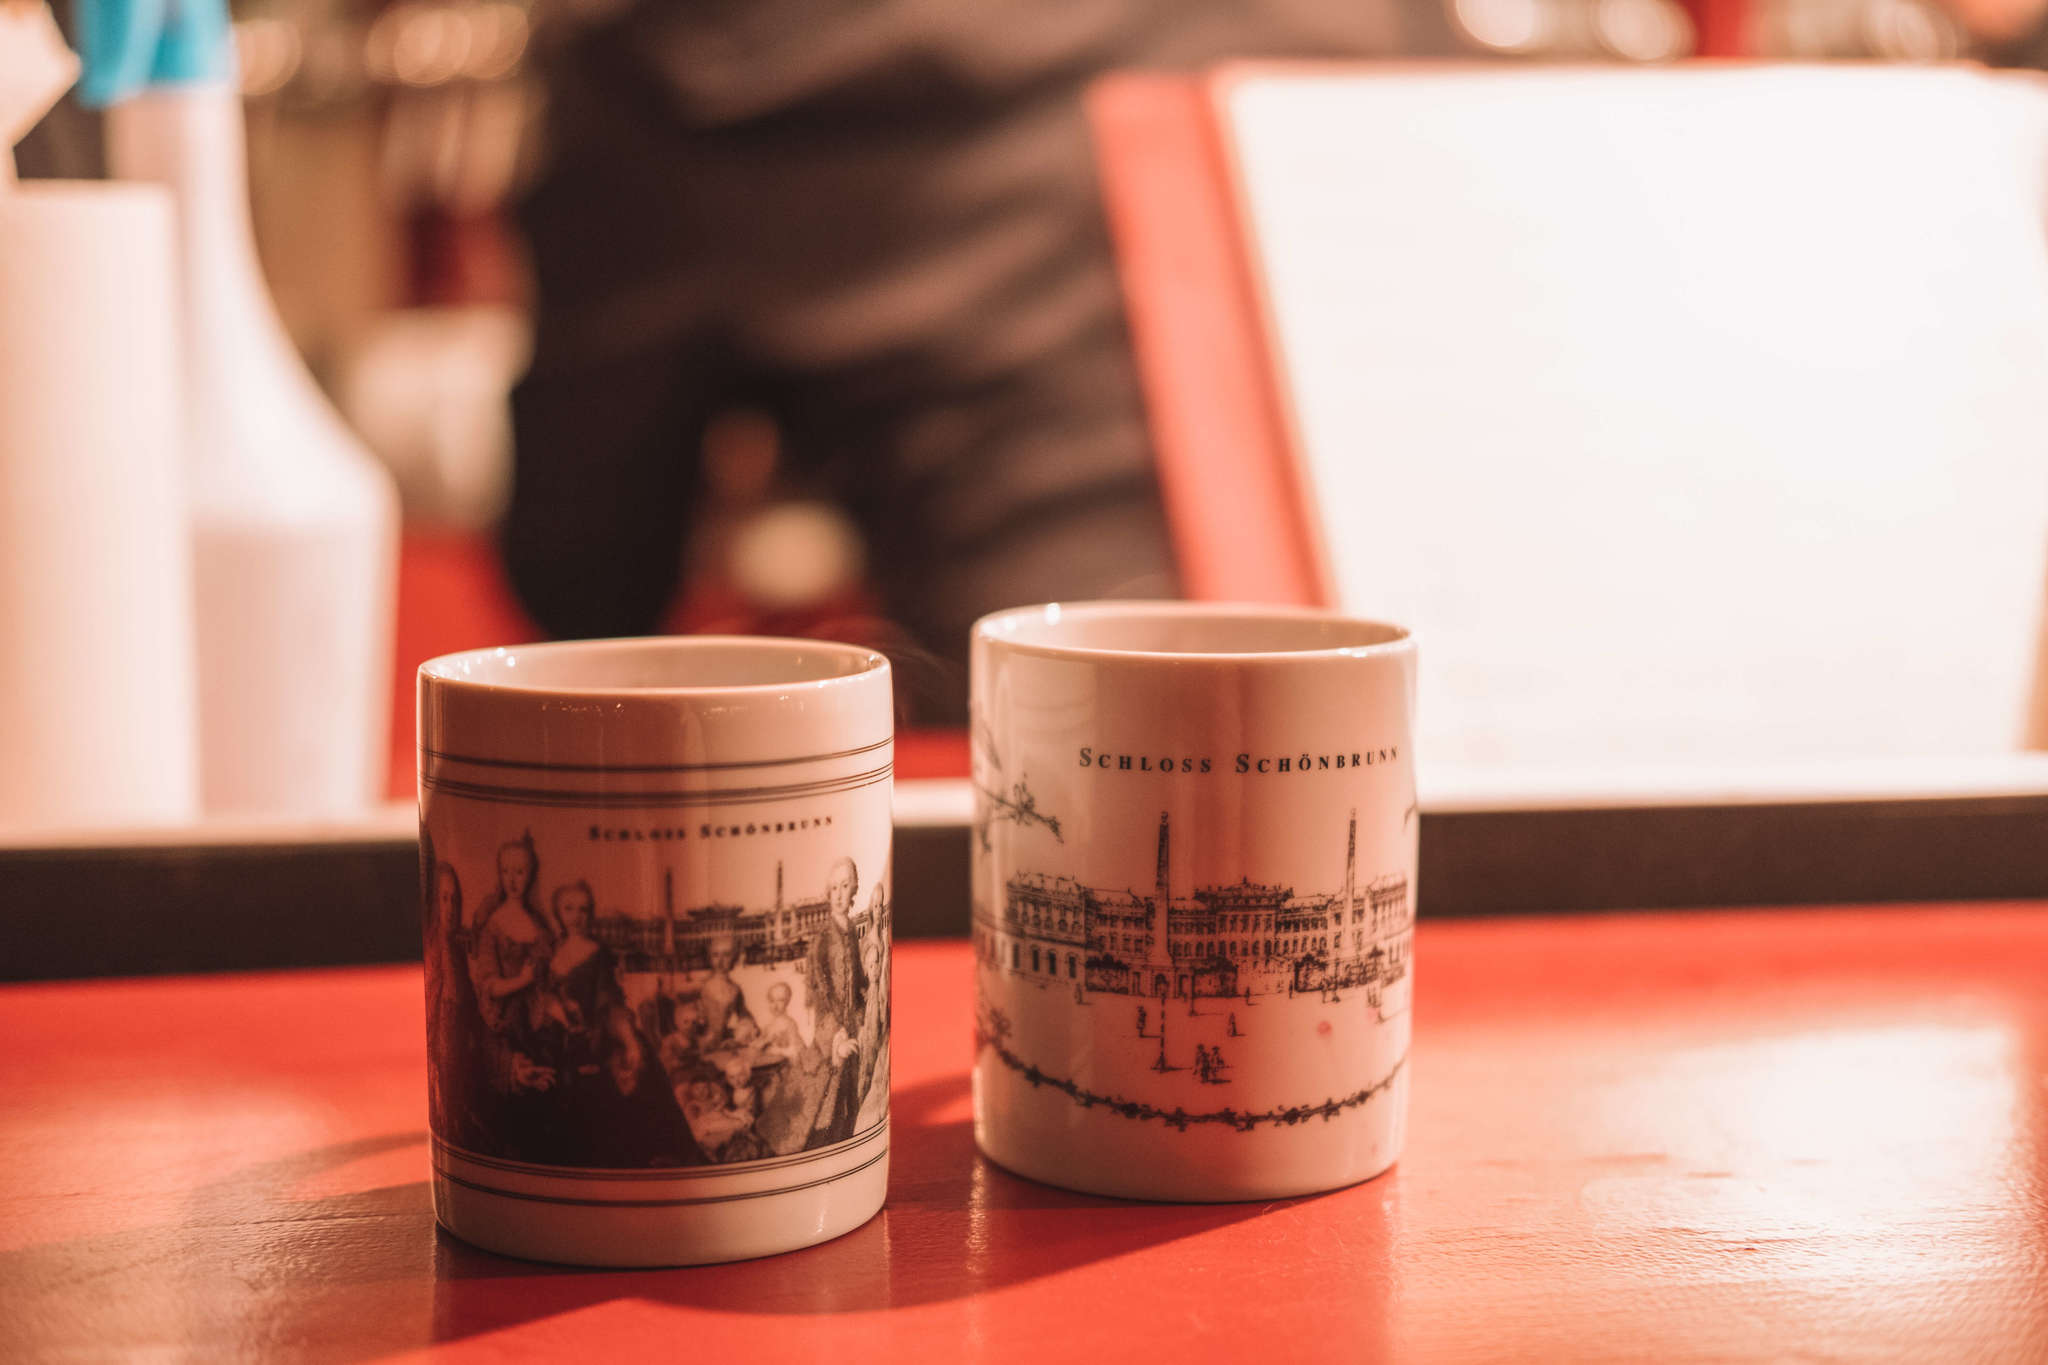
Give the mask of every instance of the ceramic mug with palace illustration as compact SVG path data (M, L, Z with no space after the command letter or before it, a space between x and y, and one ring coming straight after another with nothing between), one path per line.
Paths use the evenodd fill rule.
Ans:
M804 1247L859 1227L882 1206L888 1171L891 778L894 712L888 661L868 649L807 641L701 637L546 644L458 654L426 663L419 674L420 812L434 1207L443 1226L484 1248L533 1259L610 1266L669 1265L740 1259Z
M976 793L972 892L977 988L974 1128L983 1153L1014 1173L1096 1194L1163 1200L1260 1200L1331 1189L1376 1176L1398 1158L1405 1126L1417 833L1412 737L1416 647L1404 628L1305 610L1167 603L1039 605L980 620L972 637L973 770Z

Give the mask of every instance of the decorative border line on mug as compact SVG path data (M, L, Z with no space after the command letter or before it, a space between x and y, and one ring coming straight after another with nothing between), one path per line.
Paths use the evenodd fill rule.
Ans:
M891 738L840 751L783 758L692 764L579 764L476 757L422 747L419 751L421 756L441 761L479 766L544 771L588 773L680 773L722 771L763 767L788 766L854 757L888 747L895 741Z
M886 1117L840 1143L751 1162L717 1163L697 1166L640 1168L602 1168L568 1167L529 1163L470 1152L436 1135L429 1135L434 1156L449 1155L473 1165L530 1177L594 1181L623 1181L686 1180L748 1175L847 1155L887 1132L890 1120Z
M540 788L513 788L421 775L421 787L476 801L560 808L648 808L757 803L838 794L890 781L893 763L859 773L808 783L769 787L708 789L695 791L590 793Z
M1101 1107L1123 1118L1141 1121L1158 1120L1183 1133L1191 1125L1223 1124L1244 1133L1262 1124L1294 1126L1317 1117L1330 1121L1348 1110L1361 1107L1391 1088L1404 1069L1409 1055L1403 1051L1380 1081L1342 1098L1331 1097L1317 1103L1295 1105L1254 1112L1229 1108L1191 1114L1179 1105L1169 1111L1149 1102L1085 1090L1070 1078L1054 1076L1008 1050L997 1035L1006 1032L1006 1021L1000 1020L991 1027L976 1026L976 1050L989 1049L1008 1068L1034 1087L1049 1087L1065 1094L1082 1109Z
M731 1203L796 1193L846 1179L888 1159L890 1152L885 1148L858 1165L832 1172L798 1184L734 1193L667 1199L597 1199L550 1195L537 1192L513 1190L487 1185L452 1174L437 1165L435 1171L436 1178L476 1191L502 1197L546 1204L604 1208L668 1208Z

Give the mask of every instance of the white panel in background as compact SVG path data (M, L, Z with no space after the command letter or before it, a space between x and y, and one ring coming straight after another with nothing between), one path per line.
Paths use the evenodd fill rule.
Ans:
M1438 773L1628 770L1627 785L1707 767L2000 754L2018 747L2029 706L2048 537L2048 259L2043 237L2048 102L2033 82L1957 70L1861 67L1415 74L1249 76L1223 86L1221 114L1236 155L1280 367L1341 604L1415 624L1422 638L1421 750Z

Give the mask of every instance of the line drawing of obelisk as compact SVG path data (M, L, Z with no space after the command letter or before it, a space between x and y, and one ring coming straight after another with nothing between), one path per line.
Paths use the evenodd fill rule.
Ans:
M1158 837L1155 892L1150 914L1150 939L1145 966L1146 980L1144 993L1163 997L1172 991L1174 967L1169 950L1168 931L1171 903L1170 862L1170 825L1168 812L1162 811ZM1167 987L1162 991L1159 984L1163 980Z
M1341 936L1345 928L1358 923L1355 884L1356 854L1357 812L1355 807L1350 813L1343 900L1344 913L1339 923L1339 939L1341 956ZM1353 928L1354 952L1359 948L1359 930Z

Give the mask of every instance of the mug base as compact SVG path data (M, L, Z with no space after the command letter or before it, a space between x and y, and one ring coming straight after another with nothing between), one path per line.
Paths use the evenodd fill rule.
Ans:
M476 1189L436 1172L431 1185L437 1222L456 1238L489 1252L537 1262L611 1268L648 1268L699 1265L751 1259L793 1251L837 1238L867 1223L884 1206L889 1166L885 1151L882 1159L814 1186L740 1196L711 1196L654 1207L551 1200Z
M988 1161L1011 1174L1044 1185L1080 1194L1153 1203L1240 1203L1304 1197L1334 1192L1378 1178L1398 1164L1398 1149L1383 1162L1361 1171L1334 1176L1284 1178L1243 1176L1220 1182L1213 1172L1186 1174L1156 1170L1085 1170L1021 1153L998 1153L977 1136L977 1148Z

